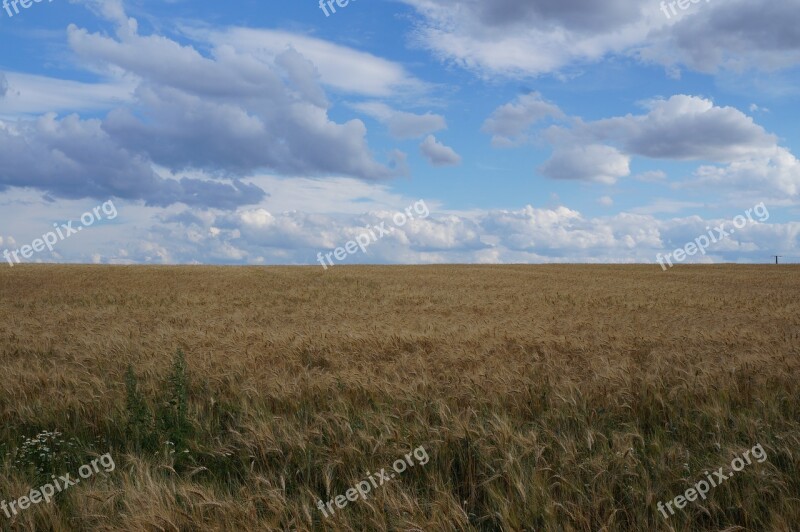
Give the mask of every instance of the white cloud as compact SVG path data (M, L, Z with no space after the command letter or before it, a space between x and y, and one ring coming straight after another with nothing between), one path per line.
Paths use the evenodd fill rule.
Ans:
M667 199L658 199L644 206L631 209L631 212L637 214L648 214L667 213L672 214L690 209L698 209L704 207L703 203L688 201L683 201Z
M137 101L150 118L145 122L129 111L111 113L104 127L120 142L149 154L155 163L177 170L196 168L240 173L265 168L284 173L322 173L350 175L368 179L381 179L396 175L391 169L374 161L366 143L366 129L360 119L338 124L328 118L324 96L314 77L318 63L289 48L279 51L271 65L226 45L220 45L213 49L211 58L205 57L193 48L159 36L142 36L132 31L117 40L70 26L69 41L75 51L89 61L106 63L139 76L143 81L137 92Z
M417 138L448 128L444 116L430 113L417 114L400 111L393 109L387 105L379 102L363 102L351 105L353 108L366 114L387 125L391 136L397 139L406 139Z
M427 89L426 84L409 74L403 66L371 54L321 39L287 31L236 27L221 31L184 27L186 34L202 42L210 42L220 49L229 48L258 62L270 63L279 55L291 48L312 62L319 73L321 82L325 85L343 92L371 97L384 97L408 93L418 93Z
M13 72L5 72L6 88L5 97L0 89L0 115L9 118L25 115L37 115L49 112L71 112L107 110L133 100L133 93L136 85L135 80L129 78L103 82L87 83Z
M451 148L438 141L433 135L428 135L420 146L420 150L431 165L436 166L456 166L461 164L462 158Z
M60 198L86 197L140 199L149 204L167 205L176 202L225 208L260 202L265 191L241 180L259 171L270 171L284 175L330 176L334 175L381 181L405 172L405 153L390 151L384 163L376 161L366 141L367 128L360 119L338 124L329 117L327 99L316 67L324 41L299 39L300 46L316 56L314 62L292 47L283 47L266 61L227 45L213 45L207 57L197 49L159 35L140 35L135 19L125 17L121 2L105 4L92 0L89 5L117 24L115 37L69 25L67 32L68 44L81 60L125 83L93 86L70 82L56 83L53 89L42 90L44 78L10 74L7 94L0 101L1 110L35 112L53 90L63 89L64 95L53 100L56 106L92 107L88 100L95 98L95 110L121 100L103 119L82 119L77 113L61 118L52 113L32 119L22 118L0 121L0 155L4 167L0 177L0 187L33 187ZM363 59L365 72L353 74L360 79L384 78L386 89L414 85L396 65L334 47L351 59ZM202 171L204 179L179 177L189 171ZM157 166L170 172L166 175L155 172ZM290 34L270 34L274 38Z
M584 133L578 128L578 135L587 134L599 141L613 140L622 145L628 153L656 159L733 161L746 157L763 155L774 149L777 138L769 134L750 117L735 108L716 106L711 100L689 95L675 95L667 99L648 102L649 108L647 114L635 116L631 115L600 120L586 124Z
M417 41L442 59L453 62L488 77L498 74L508 76L526 76L554 72L577 61L597 60L611 52L622 52L644 40L652 26L665 24L664 16L650 9L638 0L613 0L601 3L591 0L579 0L568 3L555 1L535 2L468 0L402 0L414 7L421 17L415 36Z
M706 219L696 216L660 221L649 215L622 213L613 216L588 219L575 210L563 207L549 209L527 206L519 210L481 211L461 215L433 209L429 218L417 220L372 246L367 255L358 254L351 257L352 262L381 263L500 262L653 262L656 253L675 249L706 232L705 226L722 223L725 219ZM228 244L245 251L248 258L266 255L269 263L275 260L272 249L280 249L280 258L293 257L294 262L314 263L317 251L327 251L343 245L364 230L365 226L386 221L389 227L394 211L378 211L345 217L317 217L297 212L279 214L258 210L245 210L236 215L225 215L225 221L216 221L226 228L219 237ZM800 223L792 222L785 224L758 224L747 227L730 240L710 249L707 257L695 260L722 261L762 261L771 249L796 250L800 245Z
M613 199L609 196L603 196L597 199L598 203L604 206L608 207L613 205L614 203Z
M646 114L616 117L587 122L574 118L571 127L552 126L543 134L554 146L554 154L539 170L546 176L558 179L578 179L611 184L618 178L629 175L629 163L632 156L675 161L704 161L726 165L705 164L694 171L694 179L684 185L714 185L716 189L736 187L750 192L763 193L776 190L794 196L800 193L800 163L789 150L778 145L776 136L767 132L750 117L732 107L720 107L708 99L686 95L674 95L668 99L648 101ZM650 171L636 177L644 181L658 181L664 174L659 171Z
M728 188L735 187L742 191L761 191L766 190L779 191L792 196L800 195L800 161L785 148L776 147L770 155L766 156L737 160L724 167L708 165L704 165L696 170L695 175L698 184L721 186Z
M498 147L507 147L519 145L528 140L527 131L536 123L549 117L556 118L563 118L564 114L556 105L543 100L541 94L535 92L519 96L512 101L496 109L483 125L482 131L492 135L492 144Z
M641 58L671 67L685 66L693 70L708 73L714 73L724 70L739 72L750 70L772 71L797 66L800 62L800 37L796 30L796 19L800 4L799 0L727 0L723 2L704 2L693 7L691 13L672 22L666 27L654 30L640 46L638 53Z
M361 194L383 194L381 185L370 184L371 192L354 181L350 192L341 197L343 207L340 213L333 203L331 212L312 212L301 209L282 210L278 203L242 207L230 212L214 209L174 206L166 208L145 207L134 202L114 201L120 216L111 224L100 224L58 244L55 254L43 253L36 256L40 261L126 263L316 264L317 252L328 252L354 238L368 227L385 222L391 227L393 216L420 199L391 195L357 210ZM437 201L426 199L430 214L427 218L419 217L370 246L368 254L357 253L347 261L351 263L391 263L632 262L654 262L655 254L671 251L707 232L706 227L728 221L742 211L730 211L728 218L706 218L691 215L662 221L642 212L590 218L568 207L542 208L527 206L520 209L460 212L446 210ZM5 228L0 245L14 249L50 230L53 221L73 220L96 203L85 200L64 200L53 205L29 190L0 194L0 224ZM771 220L739 230L734 237L709 249L709 255L692 260L747 262L765 262L771 254L800 255L800 222L775 223ZM312 182L283 179L283 198L313 190ZM312 201L321 201L329 184L320 182L321 188ZM9 210L7 205L24 203L26 208Z
M667 175L665 172L658 170L653 171L646 171L639 174L634 175L633 178L640 181L645 182L657 183L666 181Z
M741 71L748 69L771 70L800 65L800 40L795 27L800 0L728 0L724 2L702 2L680 16L669 19L660 11L659 2L642 2L638 0L575 0L568 2L552 0L524 2L513 0L401 0L415 8L419 16L418 26L414 34L415 40L442 60L452 62L487 77L497 75L523 77L557 72L566 68L615 55L634 56L646 61L664 65L676 76L681 66L712 73L722 69Z
M620 178L630 175L630 158L611 146L593 144L558 147L551 158L539 167L539 171L545 176L555 179L592 181L605 184L613 184Z

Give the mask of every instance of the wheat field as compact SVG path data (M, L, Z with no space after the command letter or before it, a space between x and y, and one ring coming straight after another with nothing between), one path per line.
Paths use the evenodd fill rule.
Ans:
M679 266L665 273L656 266L460 266L392 267L129 267L40 265L0 269L0 500L11 501L107 452L115 458L116 470L100 473L42 503L0 519L1 530L308 530L467 531L800 530L800 269L792 266ZM768 456L665 519L655 508L758 443ZM422 445L430 458L327 517L317 508Z

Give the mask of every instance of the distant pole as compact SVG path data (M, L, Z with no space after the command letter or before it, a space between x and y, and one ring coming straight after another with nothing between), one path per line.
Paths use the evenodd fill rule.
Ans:
M775 259L775 264L778 265L779 263L779 258L782 258L782 256L776 256L778 255L772 257L776 258Z

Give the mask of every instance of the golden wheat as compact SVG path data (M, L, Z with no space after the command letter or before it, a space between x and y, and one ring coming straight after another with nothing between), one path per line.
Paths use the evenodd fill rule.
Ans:
M30 471L14 463L21 439L54 429L80 444L77 459L111 451L118 468L64 492L53 505L40 504L0 522L3 530L578 530L797 530L800 519L800 302L800 269L794 267L680 266L668 272L648 266L464 266L281 268L22 266L0 269L0 415L1 499L14 500L39 484ZM126 397L126 371L132 367L147 410L165 409L165 389L178 348L187 354L189 435L175 454L155 427L153 447L131 441L132 407ZM769 456L666 520L654 508L757 442ZM423 444L431 462L413 468L327 519L316 507Z

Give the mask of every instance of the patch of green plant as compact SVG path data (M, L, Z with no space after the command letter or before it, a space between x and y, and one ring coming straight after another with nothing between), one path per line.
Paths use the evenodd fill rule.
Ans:
M186 449L191 433L191 427L188 416L189 379L187 365L184 352L179 348L173 360L172 367L164 386L164 400L160 406L158 414L158 422L161 433L168 441L173 443L179 452Z
M126 400L126 412L125 435L130 449L138 454L144 451L153 452L157 446L157 436L154 430L154 419L143 394L139 388L138 379L131 364L125 374Z

